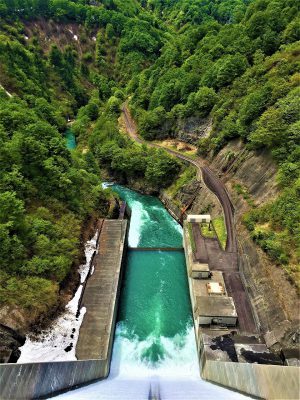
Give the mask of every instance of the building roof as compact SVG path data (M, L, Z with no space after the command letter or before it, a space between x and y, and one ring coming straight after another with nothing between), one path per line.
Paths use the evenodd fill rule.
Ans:
M196 314L200 316L219 317L237 317L237 315L234 303L232 297L220 296L196 296Z
M192 279L191 283L192 285L194 296L202 296L227 295L226 290L222 272L220 271L213 271L211 277L208 279ZM218 285L222 285L223 292L221 293L215 293L209 292L208 284L209 285L211 285L216 283Z

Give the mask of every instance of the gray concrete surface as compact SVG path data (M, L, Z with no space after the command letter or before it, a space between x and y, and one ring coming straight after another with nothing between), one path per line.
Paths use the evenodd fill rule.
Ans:
M202 377L207 380L227 387L262 399L287 400L295 400L299 399L300 391L299 384L300 380L299 367L293 367L273 365L265 365L245 363L239 363L216 361L206 361L203 366L202 371Z
M94 273L89 277L81 303L82 307L86 307L86 312L80 330L78 342L76 348L76 355L79 360L96 359L109 359L111 350L117 310L117 300L120 292L121 274L126 236L127 220L105 220L102 229L98 246L98 252L94 259Z

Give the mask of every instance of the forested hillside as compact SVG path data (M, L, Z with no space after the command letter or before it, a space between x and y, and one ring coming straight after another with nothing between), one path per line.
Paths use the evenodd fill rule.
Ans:
M128 2L127 9L109 4L97 8L69 1L32 1L24 2L0 1L0 168L0 304L27 310L32 320L58 304L60 285L68 278L72 265L78 265L80 256L80 239L84 225L91 217L105 216L108 210L107 194L101 189L101 170L106 170L124 180L133 178L143 180L153 189L170 184L180 169L178 162L162 152L141 150L118 132L117 125L120 105L126 95L119 89L129 76L154 62L161 38L147 13L139 20L133 20L139 6L133 2ZM78 149L71 151L67 150L64 132L75 117L72 131L77 135ZM146 52L135 53L136 41L142 39L143 29L145 33L144 44L140 43L141 49L147 48ZM153 39L153 50L148 49L148 38Z
M216 155L231 139L241 138L249 149L268 149L279 167L278 184L281 189L281 195L261 208L254 208L245 218L245 222L252 234L253 239L263 248L276 263L282 264L295 280L299 269L300 245L300 230L299 173L300 169L299 94L299 61L300 51L299 12L296 1L290 0L274 1L259 0L250 2L236 1L179 1L173 4L169 2L165 13L160 2L153 8L172 28L172 38L165 43L160 56L152 66L133 78L128 87L132 94L131 107L138 120L141 134L149 140L177 135L178 127L182 122L197 118L202 122L209 121L212 126L209 136L205 135L198 140L198 153L204 157Z
M101 176L109 174L127 183L139 183L138 187L156 191L171 184L183 167L165 152L135 145L119 131L117 121L122 103L127 100L138 122L140 133L149 140L176 136L179 124L192 118L211 122L210 135L197 140L199 155L213 157L230 139L239 138L251 149L268 148L278 165L278 183L281 189L281 195L262 207L252 209L244 220L255 239L275 262L287 267L299 263L299 206L299 43L298 6L296 0L180 0L176 1L96 0L0 0L0 271L0 304L16 306L40 313L57 304L60 285L68 275L74 262L78 262L80 237L84 223L93 215L105 215L108 208L107 194L101 190ZM71 128L77 137L77 150L67 150L64 135L69 123L74 121Z

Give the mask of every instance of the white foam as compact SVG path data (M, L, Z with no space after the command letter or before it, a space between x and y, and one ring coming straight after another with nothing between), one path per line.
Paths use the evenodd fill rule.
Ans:
M114 183L112 182L102 182L101 186L102 186L103 189L106 189L114 185Z
M136 201L132 201L131 205L130 203L131 213L130 226L128 238L128 245L131 247L136 247L139 245L141 234L143 224L148 220L149 220L149 216L148 212L144 209L142 204L140 202Z
M156 369L141 361L141 353L150 346L155 339L155 335L150 335L145 341L139 341L137 337L130 340L125 337L127 333L123 326L119 324L116 331L110 375L107 379L58 396L59 399L77 399L83 400L87 399L100 400L143 400L149 398L150 386L153 395L160 393L161 398L167 400L211 400L215 399L230 400L238 400L243 399L247 397L204 381L200 377L194 333L194 329L190 326L185 334L177 335L173 338L160 338L166 353L166 358L162 360Z
M113 376L119 375L121 377L141 378L150 377L154 374L166 378L173 378L174 376L189 377L199 377L199 370L194 331L193 327L188 327L186 333L178 334L171 338L161 336L160 338L154 333L150 335L144 340L139 340L139 338L128 334L123 324L119 324L116 330L116 334L114 346L114 354L112 362L111 371ZM143 361L143 355L145 351L150 348L154 344L158 344L162 346L164 355L162 359L153 366L150 361Z
M17 362L19 363L49 361L57 361L76 360L75 351L79 335L79 330L83 320L86 310L85 306L81 308L79 316L76 316L80 298L83 288L83 284L87 276L92 256L96 248L96 244L98 235L98 230L94 237L85 244L85 254L86 260L85 264L81 265L78 270L80 274L81 282L74 296L66 306L65 311L62 315L57 318L50 328L42 332L38 337L34 338L27 337L24 345L20 347L21 355ZM72 348L67 353L65 349L72 344Z

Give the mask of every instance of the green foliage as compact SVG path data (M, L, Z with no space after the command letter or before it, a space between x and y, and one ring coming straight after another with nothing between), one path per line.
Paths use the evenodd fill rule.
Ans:
M143 115L140 119L140 132L143 137L148 140L152 140L153 139L159 135L158 132L159 132L161 128L161 124L162 124L166 117L166 113L165 109L161 106L162 107L158 107L153 110L143 114Z
M190 94L187 101L186 110L187 108L186 114L192 115L198 112L201 117L206 117L212 109L217 100L217 96L214 89L206 87L201 87L198 91Z
M143 179L144 183L155 190L170 185L179 173L181 167L177 160L161 150L153 149L137 145L118 132L117 125L117 120L116 115L107 113L106 108L97 122L89 139L89 145L92 150L95 157L98 162L110 170L111 174L114 174L125 183L129 182L135 179Z
M213 219L212 223L221 245L223 249L225 249L227 240L227 233L226 228L225 221L223 216L220 216Z
M17 276L11 276L11 275L0 270L0 304L4 304L27 309L32 314L38 316L42 313L49 312L57 304L58 292L58 285L54 282L42 278L29 276L24 278L20 278Z
M189 184L194 181L196 180L196 170L194 167L190 166L185 169L184 170L171 186L167 189L168 195L170 195L173 199L175 198L177 194L184 185Z
M198 155L216 154L229 140L240 137L251 150L267 149L279 165L278 182L282 193L273 202L250 212L244 219L255 240L277 262L285 265L299 256L299 173L300 169L299 134L299 52L298 5L296 0L195 0L105 1L96 5L84 0L0 0L0 83L5 89L0 88L0 220L1 283L0 301L46 311L45 300L52 306L56 303L59 283L65 278L78 255L80 228L89 214L105 212L106 199L99 183L100 170L104 168L126 184L141 180L151 190L158 190L171 184L181 171L181 166L175 159L161 151L134 144L117 130L117 119L122 102L128 98L143 137L149 140L175 136L182 125L201 119L212 118L211 136L198 141ZM76 117L72 127L78 146L77 150L67 151L63 136L69 119ZM80 39L70 41L65 34L69 23L75 26ZM236 187L237 191L253 206L246 188ZM191 176L186 172L177 180L181 184ZM29 292L18 300L16 293L25 291ZM35 29L36 24L42 24L43 28ZM41 29L45 31L45 41Z

